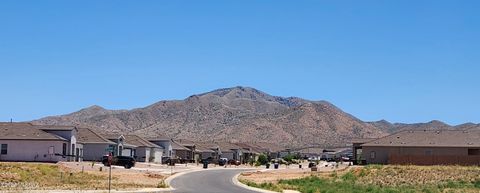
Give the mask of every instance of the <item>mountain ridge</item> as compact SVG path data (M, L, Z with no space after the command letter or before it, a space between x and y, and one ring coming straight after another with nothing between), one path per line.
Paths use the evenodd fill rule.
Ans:
M32 121L34 124L73 125L88 127L103 133L115 132L120 133L131 133L146 136L160 135L175 138L192 139L198 141L257 142L272 142L281 146L296 147L308 145L343 146L353 138L370 137L381 137L393 132L405 129L432 129L443 128L454 129L456 128L438 121L413 124L393 123L383 120L376 122L365 122L345 112L327 101L312 101L296 97L285 97L273 96L253 88L237 86L237 87L218 89L212 91L190 96L182 100L163 100L144 107L127 110L109 110L97 105L94 105L66 115L52 116ZM465 124L461 128L475 128L480 126L473 124Z

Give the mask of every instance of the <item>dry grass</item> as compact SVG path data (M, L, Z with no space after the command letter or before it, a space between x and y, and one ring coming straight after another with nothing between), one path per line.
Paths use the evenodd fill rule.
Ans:
M261 173L246 175L241 176L242 182L252 186L268 189L276 191L283 189L295 189L304 192L312 193L323 192L359 192L357 193L370 192L387 193L396 192L400 193L407 192L433 192L437 193L452 192L480 192L480 167L448 166L388 166L372 165L365 167L355 167L350 170L339 172L331 172L330 174L320 173L313 173L309 176L299 175L297 179L291 179L291 175L287 176L287 180L281 180L266 182L256 182L248 179L256 179L261 178Z
M455 181L460 182L473 182L480 179L480 167L470 166L471 167L465 166L387 166L374 165L363 168L358 168L353 170L354 174L359 177L357 181L359 183L366 184L370 184L382 186L389 186L410 185L414 186L421 185L444 183Z
M104 189L108 189L108 172L87 171L83 172L65 167L62 165L42 163L16 163L0 162L0 190L51 190L55 189L66 190ZM113 175L112 180L112 188L117 189L148 188L154 188L159 186L165 178L163 176L155 174L134 174L135 176L123 173Z

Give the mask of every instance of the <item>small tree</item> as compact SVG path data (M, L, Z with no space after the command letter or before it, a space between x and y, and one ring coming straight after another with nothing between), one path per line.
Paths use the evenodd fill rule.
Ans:
M260 165L264 165L268 163L268 160L266 155L262 154L260 154L257 161Z
M295 155L289 154L283 158L286 162L291 163L295 157L293 156Z

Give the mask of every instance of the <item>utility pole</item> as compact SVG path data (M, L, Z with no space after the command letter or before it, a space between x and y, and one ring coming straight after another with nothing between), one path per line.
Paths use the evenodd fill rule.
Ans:
M109 179L108 183L109 181L108 187L109 193L111 192L111 180L112 164L113 157L112 153L109 153L108 159L109 167Z
M111 173L112 167L110 163L109 170L109 183L108 190L109 188L109 193L111 192Z

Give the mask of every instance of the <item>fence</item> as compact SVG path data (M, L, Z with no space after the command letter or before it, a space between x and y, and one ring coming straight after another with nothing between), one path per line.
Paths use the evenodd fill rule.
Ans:
M408 165L480 165L480 155L460 156L438 156L406 155L390 155L388 162L389 164Z

